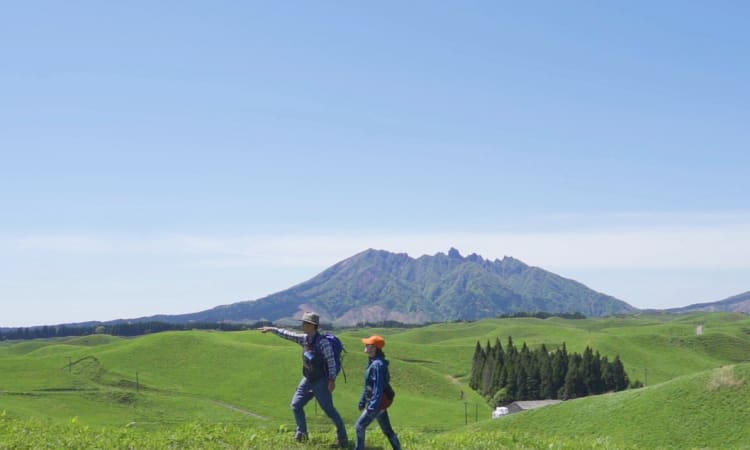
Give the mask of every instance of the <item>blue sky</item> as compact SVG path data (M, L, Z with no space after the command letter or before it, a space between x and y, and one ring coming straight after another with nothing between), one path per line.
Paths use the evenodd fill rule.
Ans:
M256 299L302 282L341 260L370 247L417 256L455 249L493 259L508 255L575 280L641 308L662 308L718 300L750 290L750 127L750 64L747 2L481 2L378 2L370 5L335 2L36 2L6 4L0 20L0 326L26 326L192 312L239 301Z

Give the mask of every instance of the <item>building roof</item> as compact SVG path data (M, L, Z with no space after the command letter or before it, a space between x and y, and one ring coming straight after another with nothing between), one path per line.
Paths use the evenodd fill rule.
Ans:
M529 401L518 401L514 402L509 406L516 405L519 409L528 410L538 408L545 406L561 403L563 400L531 400Z

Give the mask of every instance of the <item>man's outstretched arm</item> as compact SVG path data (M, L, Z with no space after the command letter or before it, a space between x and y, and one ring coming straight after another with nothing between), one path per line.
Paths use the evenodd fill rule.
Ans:
M272 332L278 336L295 342L301 345L304 343L305 333L296 333L282 328L267 326L261 327L257 329L264 333Z

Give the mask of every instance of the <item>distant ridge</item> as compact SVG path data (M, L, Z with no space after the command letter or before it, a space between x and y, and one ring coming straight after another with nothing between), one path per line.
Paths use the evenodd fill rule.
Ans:
M618 299L595 291L578 282L526 264L512 257L491 261L474 254L464 257L452 247L447 254L425 255L415 259L406 254L369 249L337 263L311 279L285 290L254 301L244 301L190 314L154 316L132 320L154 320L170 322L252 322L260 320L280 321L297 319L304 310L317 311L324 322L341 326L367 322L395 321L414 324L459 320L474 320L519 312L581 313L587 316L601 316L637 312L636 308Z
M460 320L473 320L521 312L578 313L591 317L639 312L644 313L735 312L750 314L750 291L721 300L668 309L638 309L614 297L593 291L581 283L526 264L512 257L491 261L474 254L464 257L452 247L447 254L425 255L415 259L404 253L392 253L382 250L367 249L330 267L311 279L285 290L254 301L242 301L193 313L173 315L157 315L125 319L59 324L54 326L83 327L127 323L160 322L176 324L225 322L247 324L263 320L296 323L303 310L319 311L325 323L342 326L389 321L416 324ZM0 327L0 331L9 331L19 327Z
M716 302L712 302L692 304L684 307L667 309L666 312L681 313L702 311L707 312L733 312L750 313L750 291L748 291Z

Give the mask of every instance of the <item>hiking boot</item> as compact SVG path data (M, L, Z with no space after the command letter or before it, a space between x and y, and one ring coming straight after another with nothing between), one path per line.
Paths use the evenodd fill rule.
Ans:
M295 440L299 442L305 442L308 438L307 434L306 433L298 432L295 435Z
M334 448L347 449L349 448L349 444L348 439L339 439L329 447Z

